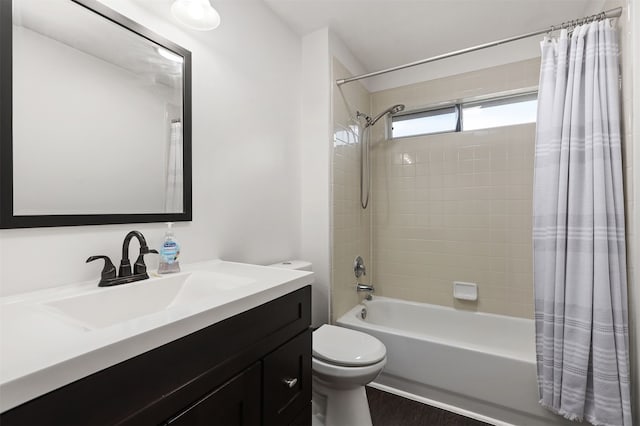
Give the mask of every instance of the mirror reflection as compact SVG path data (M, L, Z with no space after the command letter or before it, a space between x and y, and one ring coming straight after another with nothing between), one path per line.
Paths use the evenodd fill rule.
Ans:
M63 0L15 0L13 10L13 215L63 215L183 213L183 205L183 57L76 3Z

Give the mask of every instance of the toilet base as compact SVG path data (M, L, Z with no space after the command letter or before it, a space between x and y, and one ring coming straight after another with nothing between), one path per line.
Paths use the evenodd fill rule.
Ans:
M364 385L345 389L336 389L328 387L326 384L314 377L313 382L313 405L314 409L313 420L313 425L336 426L372 426L371 417L366 393Z

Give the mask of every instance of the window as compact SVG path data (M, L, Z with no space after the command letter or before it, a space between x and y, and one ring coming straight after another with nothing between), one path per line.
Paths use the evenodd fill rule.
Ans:
M392 117L392 138L396 138L417 135L422 135L445 132L452 132L458 130L459 124L459 109L457 105L454 106L432 110L411 113Z
M397 138L424 135L446 132L454 132L467 131L536 122L537 110L537 93L529 93L525 94L466 103L435 109L412 112L391 116L391 138Z
M522 95L495 100L476 102L463 105L463 121L462 130L466 131L536 122L537 108L537 94Z

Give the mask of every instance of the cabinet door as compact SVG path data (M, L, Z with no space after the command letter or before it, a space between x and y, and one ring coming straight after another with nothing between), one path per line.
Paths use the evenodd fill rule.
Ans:
M265 425L288 425L295 421L303 410L310 409L311 397L311 331L307 330L279 348L264 358L264 373L263 388L264 408L263 419ZM310 411L307 424L311 423Z
M261 374L260 362L258 362L219 387L164 423L165 425L178 426L196 426L205 425L210 426L214 425L229 426L247 426L260 424Z

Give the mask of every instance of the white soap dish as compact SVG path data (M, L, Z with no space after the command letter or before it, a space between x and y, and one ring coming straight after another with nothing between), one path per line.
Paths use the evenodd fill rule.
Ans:
M453 282L453 294L454 298L462 300L472 301L476 301L478 296L476 283L460 282Z

